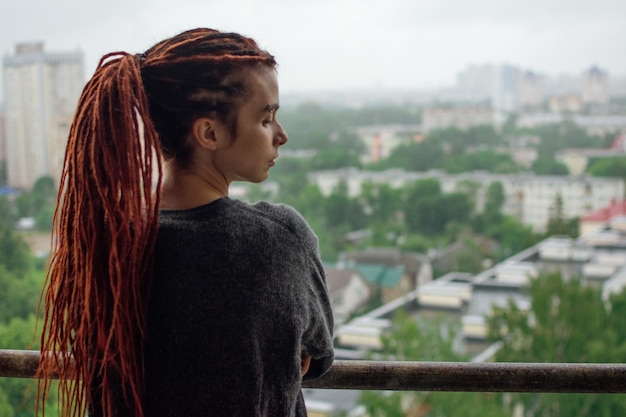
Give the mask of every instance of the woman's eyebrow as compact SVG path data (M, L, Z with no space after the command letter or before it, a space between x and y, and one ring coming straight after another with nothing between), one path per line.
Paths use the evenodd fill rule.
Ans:
M277 111L280 107L278 103L271 103L264 107L263 111L266 112L272 112Z

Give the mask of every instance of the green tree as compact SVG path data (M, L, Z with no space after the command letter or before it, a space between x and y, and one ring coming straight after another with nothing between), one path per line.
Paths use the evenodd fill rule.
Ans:
M608 306L601 298L599 289L582 285L578 279L563 280L560 274L541 274L530 282L529 291L531 305L529 310L524 310L511 301L506 307L495 308L489 322L491 340L502 342L503 346L496 356L496 361L527 362L609 362L622 363L626 361L626 327L623 323L623 315L626 304L626 294L622 293L612 297ZM523 403L525 410L533 410L532 414L536 416L609 416L626 414L626 397L614 395L601 395L551 394L547 393L530 396L524 395L514 396L515 401Z
M481 234L498 242L499 246L496 256L496 261L500 260L529 247L541 240L543 236L534 232L530 227L523 224L513 217L504 215L501 211L505 200L504 188L500 182L494 182L489 185L486 195L486 200L483 212L475 216L472 222L475 233Z
M415 182L405 188L406 197L405 200L405 217L409 232L416 232L424 234L440 234L445 226L445 218L443 214L439 209L439 204L442 193L439 181L432 178L416 180Z
M442 144L432 139L428 139L420 143L412 143L401 145L392 150L386 162L386 167L402 168L411 171L425 171L436 168L445 155L443 149Z
M352 198L348 195L347 183L341 181L335 189L327 198L324 203L324 207L326 223L329 228L345 232L356 230L363 228L366 224L366 218L362 207L356 199Z
M459 192L453 192L441 196L440 202L440 206L446 218L446 225L451 222L455 222L461 224L468 224L473 210L473 207L467 194Z
M626 157L611 157L613 158L595 159L591 161L586 171L591 175L602 177L618 177L626 180Z
M351 150L340 148L329 148L320 151L312 158L310 167L312 171L338 169L348 167L354 167L359 168L361 165L359 157L359 154Z
M57 188L53 179L48 176L38 178L30 192L23 192L16 198L15 203L17 209L18 217L31 217L35 218L36 229L43 231L50 231L52 227L52 218L54 213L57 194Z
M7 175L7 162L8 161L4 160L0 162L0 185L6 185L8 176Z
M569 171L566 165L557 161L554 157L544 154L540 154L537 159L533 162L532 169L533 172L538 175L567 175Z
M361 188L360 201L369 217L370 221L377 223L391 223L395 221L400 217L402 208L402 194L401 190L392 188L389 184L376 184L369 182L365 182Z
M503 142L502 136L497 132L493 126L489 125L481 125L470 127L465 133L465 143L468 145L483 145L492 146L497 145Z
M400 392L387 393L364 391L359 402L364 405L369 416L374 417L417 415L442 416L499 417L508 416L497 394L489 395L480 393ZM453 346L459 330L457 326L442 318L429 321L420 321L401 310L393 319L391 332L382 337L383 355L388 359L418 361L467 361L466 356L458 352Z
M26 273L31 268L31 258L29 248L20 235L14 230L13 225L8 216L3 216L0 220L0 265L4 265L7 271L20 276Z
M0 264L0 323L5 323L14 318L25 318L36 311L41 291L44 271L38 272L32 271L22 274L17 274L8 270L4 265Z
M280 190L280 196L292 196L296 195L308 184L308 180L307 176L309 168L308 169L310 161L299 158L281 157L275 167L270 172L269 179L278 183Z
M485 205L482 213L476 216L474 220L474 229L480 233L484 233L492 238L495 233L489 233L489 230L500 227L504 219L504 215L502 213L502 209L505 199L504 189L501 182L497 181L489 184L486 194L485 201Z
M578 237L578 218L570 219L564 218L563 211L563 201L561 195L557 195L555 202L555 207L554 214L549 218L546 229L546 236L557 235L567 235L573 237Z
M36 399L36 380L32 379L10 378L0 378L0 415L8 412L10 417L32 417L34 414ZM38 340L34 339L36 322L35 315L33 313L25 319L19 318L14 318L5 324L0 324L0 346L5 349L16 349L20 350L29 349L36 349L38 345ZM56 415L56 397L54 387L46 404L46 410L52 415Z
M542 235L534 232L530 227L523 224L519 221L509 216L503 216L502 222L498 224L488 225L487 232L487 236L498 241L499 244L498 253L495 260L499 261L523 250L537 243L544 238Z
M519 167L508 154L494 152L493 150L487 149L469 153L463 152L453 157L446 158L440 166L449 173L456 173L467 172L477 170L487 171L497 173L510 173L519 171Z
M7 394L0 388L0 417L13 417L14 415L14 411Z

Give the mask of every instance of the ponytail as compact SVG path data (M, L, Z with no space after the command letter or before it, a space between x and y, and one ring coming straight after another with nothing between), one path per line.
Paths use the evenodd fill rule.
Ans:
M160 197L161 159L158 137L148 112L148 99L141 81L141 58L124 53L113 53L103 57L94 75L83 90L69 136L53 228L53 252L42 299L45 305L41 343L42 358L39 369L39 408L43 409L43 403L49 391L51 378L58 373L60 396L60 415L66 417L83 417L87 404L102 408L96 414L113 415L113 399L122 393L124 401L134 416L142 417L143 365L142 357L147 296L151 278L152 254L158 226L158 209Z
M147 302L152 273L152 256L157 233L162 158L174 159L179 166L184 166L192 150L187 137L191 125L197 117L213 114L234 125L237 106L245 97L244 71L260 67L276 68L274 56L258 47L254 40L235 33L221 33L213 29L199 28L187 31L158 43L143 54L135 56L120 52L104 55L94 75L84 88L69 135L53 228L53 252L42 299L44 312L37 408L43 410L52 379L58 374L60 417L82 417L87 407L92 407L95 415L112 416L117 405L125 404L125 414L142 417L143 375L143 344L145 339Z

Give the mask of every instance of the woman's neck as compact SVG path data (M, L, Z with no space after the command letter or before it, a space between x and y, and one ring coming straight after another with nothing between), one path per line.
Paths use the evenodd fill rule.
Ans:
M161 201L160 208L170 210L180 210L194 208L228 196L228 182L224 179L214 173L206 171L190 169L183 169L168 161L164 166L164 174L161 189Z

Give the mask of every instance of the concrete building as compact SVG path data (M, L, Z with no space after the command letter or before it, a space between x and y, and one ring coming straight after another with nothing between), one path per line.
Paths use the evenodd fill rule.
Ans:
M520 81L523 73L520 68L510 65L505 64L501 65L486 64L484 65L471 65L457 75L457 89L461 95L467 99L475 101L489 99L491 106L497 113L502 112L513 112L518 110L520 105Z
M609 80L607 72L595 66L582 73L582 98L585 103L594 103L605 104L609 102Z
M3 63L5 102L5 127L8 170L8 184L14 188L29 189L40 176L52 176L57 182L61 175L65 145L72 117L84 83L83 55L80 51L53 53L44 51L44 44L38 43L17 44L14 55L4 56Z
M377 125L357 127L350 130L356 134L361 141L365 145L366 152L361 158L361 162L366 163L372 163L388 157L395 148L403 144L423 140L423 136L418 133L422 131L422 125L413 125L392 124L388 125Z
M552 95L548 100L548 105L550 112L555 113L574 113L579 112L583 109L583 105L582 98L577 94L560 94L556 95Z
M626 115L617 114L605 115L584 115L576 114L571 116L557 113L527 113L521 115L516 122L516 127L520 129L530 128L531 129L550 124L556 124L570 121L585 129L588 134L593 135L618 134L626 130Z
M0 106L0 169L6 166L6 144L5 123L5 115L3 110Z
M450 174L440 171L416 172L407 172L403 170L392 170L377 172L352 169L313 172L309 176L309 181L316 184L324 195L329 195L341 181L346 183L349 195L353 197L360 195L362 185L367 182L387 184L395 188L401 188L419 179L434 178L438 180L444 193L449 193L464 189L464 185L471 183L476 185L476 193L474 197L477 211L483 210L487 189L491 183L498 182L502 184L505 196L505 202L502 209L505 214L511 215L537 232L544 231L550 218L556 216L560 199L562 210L562 218L569 219L584 216L623 198L625 189L624 181L619 178L599 178L587 176L541 176L527 173L521 174L493 174L485 172L476 172L456 174Z
M626 217L626 200L614 201L611 205L602 208L579 219L579 236L584 237L607 227L611 222L615 223L615 219Z
M326 277L333 315L336 325L342 324L352 315L360 311L365 305L369 299L370 295L370 289L365 281L355 269L340 269L332 267L325 267Z
M601 226L578 238L552 236L533 246L522 251L476 275L456 272L447 274L430 282L423 283L415 289L338 327L335 333L335 351L338 358L356 360L372 357L372 352L385 354L382 340L393 332L392 320L399 310L409 314L421 326L430 323L437 323L445 332L445 326L461 329L453 343L453 348L468 357L471 362L481 362L492 361L495 354L501 347L501 343L492 343L488 337L488 321L495 307L505 307L513 303L519 310L528 311L531 307L532 300L527 289L531 279L536 279L546 273L559 273L564 280L579 280L582 284L599 288L602 299L606 302L612 294L622 291L626 286L626 219L624 201L603 210ZM357 406L356 396L340 390L305 390L305 397L313 406L317 406L316 400L322 399L337 410L344 410L350 415L365 415Z
M458 107L428 107L423 109L422 116L422 132L427 133L436 129L443 129L453 127L463 130L471 127L483 125L495 126L496 122L495 112L492 109L478 106L460 106Z
M611 149L576 148L569 148L557 152L555 155L555 160L565 165L568 169L570 175L582 175L586 170L590 160L594 159L607 158L622 157L626 156L624 152Z
M521 107L539 107L543 102L543 80L540 75L531 71L526 71L520 76L519 85L519 103Z

